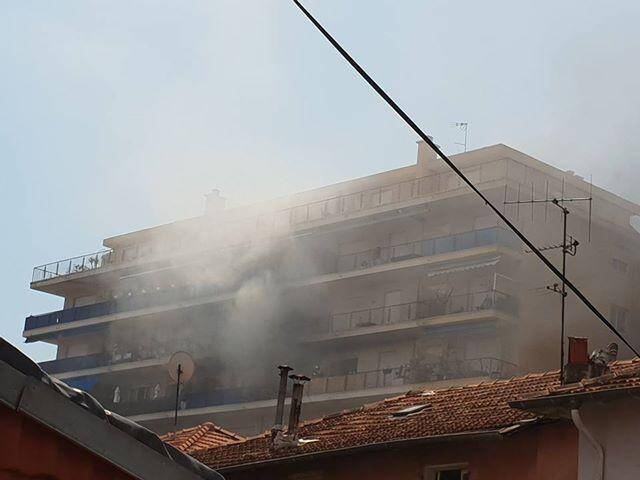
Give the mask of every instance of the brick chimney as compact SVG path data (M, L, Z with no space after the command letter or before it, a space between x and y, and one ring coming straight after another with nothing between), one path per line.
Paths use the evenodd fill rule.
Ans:
M583 379L588 377L589 373L588 339L580 337L568 337L569 346L567 363L564 368L562 383L576 383Z

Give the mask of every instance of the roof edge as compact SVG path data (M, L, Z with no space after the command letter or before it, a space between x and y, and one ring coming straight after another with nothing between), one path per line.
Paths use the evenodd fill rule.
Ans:
M276 464L281 464L290 463L312 459L350 454L396 447L408 446L416 444L446 442L450 442L462 440L479 440L498 439L503 438L499 428L489 430L480 430L441 435L386 441L352 447L314 452L298 455L294 455L278 458L258 461L224 467L217 467L216 471L222 473L239 471L251 468L256 468L270 466Z

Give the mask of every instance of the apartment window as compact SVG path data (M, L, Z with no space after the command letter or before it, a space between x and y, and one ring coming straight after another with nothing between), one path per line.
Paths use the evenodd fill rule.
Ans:
M611 264L614 269L615 270L620 273L626 275L628 271L628 264L620 259L614 257L612 258L611 259Z
M427 467L426 471L425 480L471 480L470 473L467 465L447 465L443 466L439 466Z
M627 309L618 305L612 304L610 317L612 322L616 329L622 333L627 333L628 311Z

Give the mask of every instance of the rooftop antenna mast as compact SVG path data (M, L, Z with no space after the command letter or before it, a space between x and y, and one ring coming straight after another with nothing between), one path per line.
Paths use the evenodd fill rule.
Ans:
M563 277L560 284L556 283L545 288L561 296L561 318L560 341L560 378L563 382L564 364L564 347L565 325L566 299L568 293L566 289L566 283L563 278L566 277L567 255L575 256L580 242L572 236L567 234L567 218L570 212L564 205L565 202L589 202L589 232L588 237L590 242L591 234L591 207L592 203L591 188L589 197L578 197L568 198L564 197L564 178L563 180L561 197L548 199L548 181L547 188L546 198L538 200L534 198L533 183L532 190L531 200L520 200L519 195L517 201L504 201L505 206L515 204L519 208L520 204L531 204L532 223L534 219L534 215L533 208L535 204L545 204L545 220L546 218L546 207L550 204L554 205L561 210L563 235L561 244L549 245L537 248L541 251L557 249L561 249L562 253L562 262L561 271ZM531 253L531 250L525 250L526 252Z
M453 127L455 127L464 132L464 142L455 142L456 145L461 146L462 146L464 150L462 151L467 152L468 131L469 127L469 123L467 122L456 122L450 125Z

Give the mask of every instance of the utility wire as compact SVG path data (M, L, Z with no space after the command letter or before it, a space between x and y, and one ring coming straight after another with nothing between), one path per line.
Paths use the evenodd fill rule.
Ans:
M589 310L637 356L640 356L638 352L576 286L563 275L513 223L495 206L487 198L416 124L350 55L324 28L307 10L298 0L292 0L302 12L343 57L360 75L413 130L450 167L494 212L547 267L576 295Z

